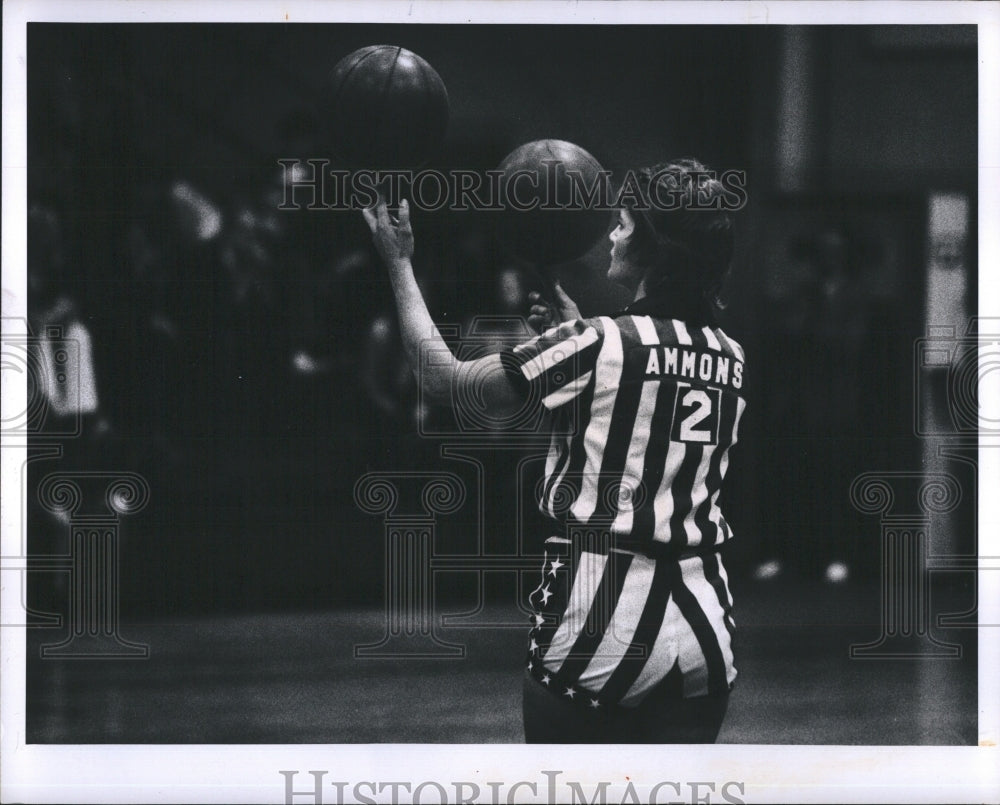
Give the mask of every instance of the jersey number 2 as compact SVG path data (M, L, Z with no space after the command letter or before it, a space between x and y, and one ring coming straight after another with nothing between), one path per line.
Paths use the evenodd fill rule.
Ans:
M675 441L706 444L716 444L718 437L719 411L721 400L721 391L717 389L694 389L689 386L678 384L675 406L674 424L671 439Z

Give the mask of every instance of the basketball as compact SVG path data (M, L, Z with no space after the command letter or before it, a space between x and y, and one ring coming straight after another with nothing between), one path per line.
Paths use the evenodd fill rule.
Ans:
M446 132L449 114L448 94L442 79L430 64L412 51L393 45L372 45L355 51L339 61L332 73L332 102L331 131L334 156L346 167L374 169L406 169L419 167L440 147Z
M510 253L519 260L541 266L565 263L584 256L607 231L611 216L608 210L587 202L581 190L603 180L603 169L598 161L582 147L563 140L545 139L523 144L505 157L499 166L509 199L516 204L508 203L500 225L501 240Z

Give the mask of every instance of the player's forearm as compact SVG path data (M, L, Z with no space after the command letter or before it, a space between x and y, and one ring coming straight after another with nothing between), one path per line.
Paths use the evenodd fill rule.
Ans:
M423 392L435 401L445 402L449 401L455 372L458 364L431 317L413 273L409 259L400 259L389 265L389 275L396 302L402 339L407 360ZM420 356L421 350L433 350L434 360L425 362L421 368Z

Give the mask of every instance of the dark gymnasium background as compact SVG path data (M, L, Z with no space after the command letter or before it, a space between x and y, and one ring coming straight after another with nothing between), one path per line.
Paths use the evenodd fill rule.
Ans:
M444 410L422 410L397 344L389 290L360 213L277 209L285 191L279 159L330 158L328 73L340 57L361 46L385 42L410 48L434 65L448 88L452 113L446 141L430 165L486 170L523 142L548 136L577 142L615 172L676 156L696 156L714 168L746 170L749 203L738 217L738 248L724 324L748 351L750 402L724 508L736 534L729 558L745 664L722 740L738 742L975 743L975 636L954 628L941 639L964 645L963 659L939 665L944 694L932 697L917 664L848 662L848 645L878 638L881 565L879 518L851 506L850 483L862 471L921 471L927 443L914 435L922 404L915 383L914 346L930 321L927 278L940 255L932 224L935 197L961 212L949 257L965 291L958 310L975 311L977 67L975 28L843 27L32 24L28 25L29 307L33 333L57 325L91 342L87 387L78 439L34 438L40 455L28 467L29 550L40 555L67 551L67 525L36 503L39 480L55 470L126 471L143 475L152 492L145 510L120 522L121 634L150 645L148 661L78 664L29 656L29 741L518 741L517 684L524 629L496 629L453 665L352 660L352 641L378 640L386 582L384 525L355 504L353 486L368 471L446 470L474 486L471 465L439 456L448 436L419 437L418 426L442 435L455 426ZM437 321L467 326L473 316L522 313L529 276L503 256L488 212L415 213L416 264ZM515 458L499 450L487 455L482 537L488 552L503 553L542 537L531 512L516 508ZM517 587L504 574L453 573L435 576L436 603L443 612L470 611L481 598L516 624ZM385 714L385 699L303 720L290 714L332 705L367 676L375 679L412 674L425 708L403 720ZM600 283L609 248L603 241L581 263L567 287L587 316L615 309L622 291ZM472 500L437 522L436 551L473 551L480 523ZM974 550L974 495L966 495L938 538L953 552ZM29 576L31 604L41 611L65 611L66 579L40 571ZM949 573L938 599L953 612L973 606L972 576ZM884 731L865 711L873 701L893 710L895 730ZM182 691L193 714L170 717L168 703ZM30 645L61 639L59 629L36 629ZM255 689L277 679L311 693ZM974 490L973 470L958 464L949 470ZM62 458L44 457L42 444L63 444Z

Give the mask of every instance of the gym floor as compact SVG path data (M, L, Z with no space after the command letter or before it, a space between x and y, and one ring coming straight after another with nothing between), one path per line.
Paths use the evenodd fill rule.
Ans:
M40 645L63 640L60 629L32 629L28 631L27 736L29 743L121 743L520 743L520 670L527 628L449 628L438 633L444 641L466 645L464 659L354 659L354 645L376 642L385 634L385 615L379 608L347 611L244 615L122 623L121 636L150 648L147 660L41 660ZM974 745L977 740L976 629L932 628L934 640L961 646L959 658L850 659L850 646L879 639L880 592L875 584L809 582L780 579L734 583L738 632L737 663L740 673L719 742L745 744ZM931 614L968 610L972 604L970 591L933 589ZM517 621L521 616L511 608L493 606L477 616L483 621Z

